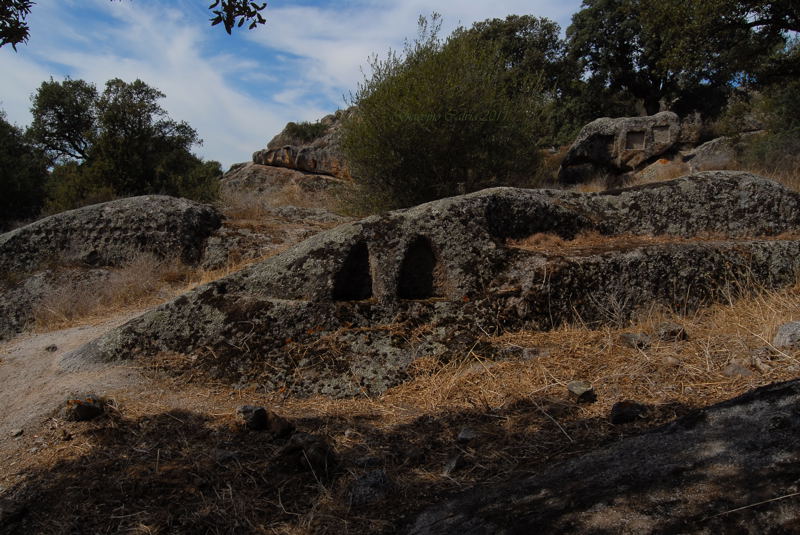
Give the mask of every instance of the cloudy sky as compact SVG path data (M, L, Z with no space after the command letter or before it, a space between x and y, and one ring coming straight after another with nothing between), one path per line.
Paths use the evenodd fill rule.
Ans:
M105 81L117 77L129 82L139 78L168 95L161 103L173 118L189 122L205 141L195 152L206 158L219 160L225 168L236 162L246 161L289 121L315 120L346 105L346 96L357 87L370 54L384 55L390 48L401 48L404 39L415 36L417 17L435 11L443 14L445 34L459 25L469 26L476 21L513 14L530 14L552 18L566 28L581 0L307 0L303 1L271 0L265 12L267 24L251 31L240 30L229 37L221 27L209 27L208 0L37 0L29 19L31 35L28 45L0 47L0 105L10 121L25 127L30 121L30 96L43 80L69 78L89 80L102 89Z

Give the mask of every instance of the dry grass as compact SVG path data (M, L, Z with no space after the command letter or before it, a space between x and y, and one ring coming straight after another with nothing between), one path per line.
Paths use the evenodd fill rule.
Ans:
M259 220L269 216L271 208L286 206L294 206L302 208L320 208L336 212L338 202L332 193L324 191L309 191L304 189L296 183L289 183L273 193L256 193L249 191L233 191L225 190L221 195L219 206L225 215L231 219L247 221L252 220Z
M83 528L97 532L180 533L200 531L291 534L396 532L420 508L445 493L470 487L477 482L503 481L661 424L698 407L722 401L755 387L796 377L800 371L800 354L769 347L778 325L800 317L800 285L710 307L688 318L654 310L626 328L587 329L577 324L549 332L520 331L493 337L482 335L472 350L447 363L430 356L416 361L410 380L376 397L336 400L318 396L302 399L166 375L148 367L151 382L145 391L116 393L120 415L98 423L72 424L56 421L43 436L55 436L65 426L76 438L30 456L15 470L28 474L27 487L38 504L31 514L40 532L65 533L79 506ZM283 465L278 455L282 442L241 428L233 415L236 405L262 404L291 419L300 431L327 437L340 462L333 478ZM374 505L353 508L348 501L348 486L365 471L360 459L372 457L395 483L390 497ZM689 334L688 341L654 341L649 348L634 349L619 343L622 332L652 332L665 319L682 324ZM614 402L632 400L651 406L649 418L616 427L607 419ZM594 404L577 404L568 394L566 384L575 378L592 382L599 398ZM464 425L476 430L479 438L467 445L454 440ZM457 454L465 464L446 476L441 469ZM751 375L729 375L725 368L736 362ZM222 453L234 460L218 461Z

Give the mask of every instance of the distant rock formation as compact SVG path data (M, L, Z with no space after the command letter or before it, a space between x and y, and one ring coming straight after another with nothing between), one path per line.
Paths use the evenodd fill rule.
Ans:
M620 174L634 170L643 163L669 150L680 140L681 124L677 115L672 112L662 112L655 115L646 117L600 118L583 127L564 158L559 174L559 183L570 184L585 182L604 171L614 174Z
M64 358L62 365L69 368L167 351L194 355L193 369L203 369L214 377L303 394L355 395L361 392L378 393L404 380L407 368L417 357L456 354L473 344L478 333L517 329L547 329L578 318L588 324L629 319L637 310L657 304L691 310L725 297L728 288L744 278L769 288L793 283L800 263L800 240L765 238L800 229L800 194L748 173L708 172L669 182L592 194L553 190L492 189L438 201L345 224L315 236L281 254L192 291L132 321ZM606 235L654 235L689 238L706 233L719 233L719 241L657 242L651 245L604 247L562 255L521 249L509 241L547 232L568 240L584 230ZM423 324L428 334L421 339L412 333Z
M340 131L341 121L350 111L339 110L334 114L329 115L320 120L321 124L327 127L321 135L315 139L309 141L298 138L292 135L292 130L289 125L269 142L266 149L257 151L253 155L253 162L262 165L281 167L312 173L328 175L344 179L350 178L349 169L340 148Z

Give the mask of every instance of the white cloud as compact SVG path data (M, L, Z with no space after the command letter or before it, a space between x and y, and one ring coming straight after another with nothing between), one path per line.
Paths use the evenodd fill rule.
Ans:
M138 0L134 2L110 2L106 0L39 0L31 13L31 41L16 53L8 47L0 48L0 102L13 122L28 124L29 95L49 76L60 79L67 75L91 81L101 89L107 79L119 77L127 81L139 78L168 95L162 104L173 118L189 122L206 142L197 152L205 157L222 161L225 166L249 159L252 152L260 148L289 121L315 120L345 104L343 97L362 80L361 68L372 54L384 55L389 48L400 49L405 38L414 38L418 14L443 13L446 34L459 24L468 26L478 20L515 13L547 16L565 24L570 13L579 7L580 0L494 0L428 0L362 0L301 6L275 0L267 8L268 25L252 32L243 31L229 38L217 28L209 28L207 7L199 0Z

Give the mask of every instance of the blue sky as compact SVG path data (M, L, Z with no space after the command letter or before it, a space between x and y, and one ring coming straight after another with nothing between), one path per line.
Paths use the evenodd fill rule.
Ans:
M139 78L168 95L161 103L173 118L190 122L205 143L194 151L205 158L219 160L225 169L237 162L249 160L253 151L262 148L289 121L315 120L346 105L345 97L362 80L368 57L402 47L403 39L415 36L417 17L435 11L443 14L445 34L460 24L466 26L480 20L512 14L530 14L551 18L566 27L581 0L440 0L270 1L265 13L268 23L252 31L239 30L229 37L221 27L209 27L209 0L38 0L29 17L31 36L27 45L0 48L0 105L11 121L23 127L30 122L30 96L43 80L69 78L90 80L102 89L106 80L117 77L130 81Z

